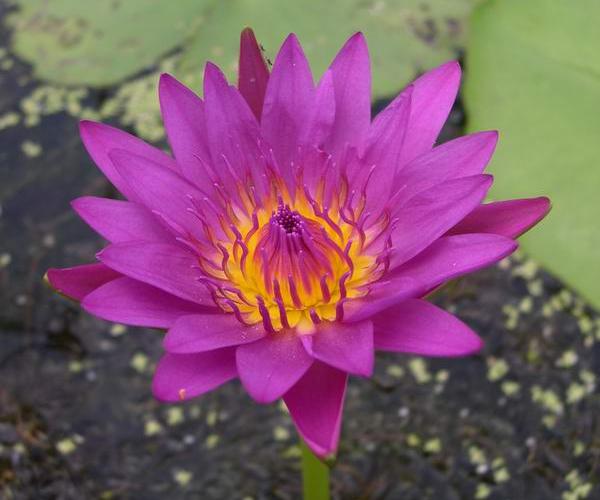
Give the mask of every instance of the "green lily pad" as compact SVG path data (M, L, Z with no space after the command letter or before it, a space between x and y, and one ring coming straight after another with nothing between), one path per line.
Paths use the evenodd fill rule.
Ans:
M16 54L33 65L36 76L52 82L75 85L108 86L139 72L182 44L191 33L196 32L203 22L203 13L213 0L179 0L175 2L160 0L105 0L93 1L71 0L16 0L16 9L8 18L7 23L13 30L13 45Z
M272 59L287 34L294 32L298 35L317 77L321 75L343 43L353 32L363 31L368 39L373 69L373 85L375 97L388 96L399 90L418 73L454 57L465 40L465 20L476 2L472 0L394 0L382 1L344 0L285 2L278 0L230 0L216 3L207 13L208 21L187 46L179 68L183 74L198 67L203 60L211 60L221 67L230 78L235 78L238 53L239 33L246 26L251 26Z
M503 198L549 195L555 207L547 220L523 238L524 248L557 275L573 285L595 305L600 307L600 170L598 142L600 135L600 58L598 52L600 37L597 21L600 17L600 4L595 0L489 0L477 9L472 19L470 43L467 48L467 73L465 94L470 130L495 128L501 131L500 143L491 168L497 175L492 197Z

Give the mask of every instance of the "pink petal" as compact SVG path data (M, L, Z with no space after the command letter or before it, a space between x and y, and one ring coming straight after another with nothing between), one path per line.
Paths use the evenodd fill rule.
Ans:
M498 135L495 131L477 133L461 137L445 143L416 158L408 164L402 167L394 179L392 206L404 203L417 194L438 184L451 179L481 174L490 160L496 146Z
M365 320L377 314L381 311L409 298L421 296L427 292L427 288L421 283L412 278L412 276L404 274L398 277L393 276L377 283L372 287L368 295L364 298L351 300L344 304L343 311L344 309L343 320L346 323L353 323Z
M308 355L296 333L282 331L265 337L252 343L239 346L236 351L237 367L240 379L246 390L255 400L261 403L267 403L275 401L291 388L302 376L313 362L312 358Z
M328 69L323 75L318 85L314 94L314 103L308 111L307 118L302 127L300 138L300 144L319 149L323 149L325 143L331 133L335 118L335 94L332 72ZM303 165L305 171L309 165Z
M442 235L481 203L492 183L492 177L488 175L478 175L458 179L454 179L435 186L413 197L396 215L396 222L392 232L393 244L392 261L391 268L396 267L418 254Z
M365 151L362 156L364 172L371 176L367 185L367 209L377 215L388 201L394 185L393 180L396 174L396 170L400 162L404 138L411 113L411 94L410 87L406 92L383 112L378 115L371 126L366 141Z
M544 197L537 198L509 200L480 205L455 226L451 228L448 234L472 233L494 233L513 238L517 238L535 225L547 215L551 207L550 199Z
M362 33L356 33L345 44L335 58L330 67L333 78L335 93L335 123L331 142L333 151L342 151L346 144L358 145L366 135L371 119L371 77L369 56L366 41Z
M106 248L97 255L98 259L111 268L125 275L153 286L182 299L204 305L213 306L214 304L207 288L196 279L199 275L197 268L198 262L192 253L177 246L161 243L131 242L114 244Z
M174 160L166 154L158 149L127 133L113 127L100 123L85 120L80 122L80 132L81 138L88 152L94 161L104 174L119 191L127 198L132 201L139 201L134 191L117 170L108 156L109 152L114 149L128 150L133 154L140 156L171 170L178 171L178 167Z
M289 410L298 431L306 443L315 454L322 457L335 453L339 442L344 400L347 381L346 373L319 362L315 362L312 366L293 388L285 394L284 401Z
M156 368L152 385L153 394L159 401L172 402L187 400L210 391L236 377L235 354L233 347L203 353L187 354L176 354L166 353L159 362Z
M159 95L161 112L167 135L172 151L186 178L198 186L208 191L212 189L210 180L204 167L205 164L210 163L210 153L205 142L207 134L203 102L194 92L168 74L162 74L159 83Z
M384 311L373 319L375 327L375 347L380 350L398 352L437 357L448 357L465 356L479 352L483 346L483 342L469 327L452 315L437 307L423 300L413 299L404 302Z
M266 91L261 122L261 129L264 137L273 147L282 174L289 188L293 189L296 173L295 162L302 128L307 121L313 106L314 86L309 64L295 35L291 33L283 44L276 58Z
M96 263L67 268L59 269L53 268L48 270L46 276L51 286L58 292L68 297L78 301L82 300L85 296L106 283L122 276L121 274L100 263Z
M404 142L402 160L404 164L431 149L443 126L451 109L457 94L460 82L461 70L457 62L452 61L444 64L424 74L412 83L413 87L410 122ZM401 93L396 99L401 98Z
M238 88L241 94L258 120L260 121L264 98L269 78L269 71L260 48L253 32L250 28L246 28L241 32L240 42Z
M303 335L301 338L308 353L313 357L329 365L346 372L368 377L372 376L374 361L373 338L373 325L369 320L357 323L349 324L327 322L318 325L317 330L313 335Z
M76 199L72 203L73 208L86 223L106 240L116 243L139 240L148 241L174 241L173 237L160 223L155 216L142 206L131 202L87 196Z
M462 275L473 272L496 262L516 251L517 245L512 239L493 234L462 234L464 235L446 236L441 238L416 257L394 270L390 275L390 279L405 279L409 277L423 284L426 289L430 290L442 283Z
M180 299L170 294L141 282L127 277L122 277L107 283L88 294L82 302L82 307L90 313L105 320L137 326L164 328L170 327L179 317L192 314L205 313L210 310L206 307ZM220 310L213 308L215 312Z
M206 238L197 217L188 210L193 207L190 197L202 206L207 195L176 173L166 169L155 163L144 158L122 150L112 150L109 155L119 172L131 187L140 203L153 212L158 214L185 236L188 231L201 241ZM217 229L218 224L214 224Z
M221 314L215 315L197 314L192 316L183 316L171 327L163 341L163 346L166 351L173 353L188 353L201 352L253 342L265 336L264 328L260 325L247 326L243 325L231 314Z
M207 129L209 147L211 152L213 169L231 197L238 198L238 184L245 185L247 177L253 179L259 195L266 193L269 186L267 182L267 170L265 159L269 157L269 152L261 136L258 122L244 99L234 87L229 86L222 72L211 63L206 63L204 79L205 113L206 121L210 125Z

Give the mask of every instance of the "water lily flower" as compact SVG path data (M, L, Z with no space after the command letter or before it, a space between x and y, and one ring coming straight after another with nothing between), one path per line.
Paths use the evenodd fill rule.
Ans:
M465 356L480 351L483 342L466 324L424 299L427 294L452 279L492 264L516 250L515 238L539 221L550 208L546 197L482 204L493 178L483 172L497 144L497 132L479 132L438 145L434 144L456 97L461 71L457 62L446 63L421 76L399 94L381 113L371 120L370 67L366 41L360 32L350 37L316 85L301 46L293 33L285 40L270 70L251 31L242 33L238 87L230 85L215 64L205 65L203 100L170 75L161 75L159 86L161 112L173 157L116 128L88 121L81 122L81 136L90 156L126 200L82 197L72 203L79 216L110 243L97 256L98 263L48 271L48 280L56 290L80 302L86 311L105 320L167 330L163 344L165 352L154 373L153 392L159 400L173 402L191 399L236 378L258 403L271 403L282 397L300 434L316 455L325 456L337 450L348 375L371 376L376 350L431 356Z

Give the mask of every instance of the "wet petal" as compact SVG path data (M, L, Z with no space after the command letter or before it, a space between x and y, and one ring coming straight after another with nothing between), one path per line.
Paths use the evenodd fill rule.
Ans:
M242 324L231 314L221 314L216 315L199 314L180 317L170 329L164 339L163 346L166 351L173 353L186 353L203 352L225 347L234 346L256 341L265 335L264 328L260 325L246 326Z
M154 376L152 386L153 394L158 400L168 402L176 402L190 399L210 391L236 377L235 354L235 348L227 348L203 353L187 354L174 354L168 353L164 354L157 366Z
M237 367L241 381L248 393L257 401L261 403L267 403L275 401L291 388L302 376L313 362L312 358L308 355L296 333L282 331L265 337L255 342L239 346L236 352Z
M373 339L373 326L370 320L356 323L348 324L327 322L318 325L316 331L313 335L300 336L308 353L315 358L329 365L349 373L367 377L372 375L374 362Z

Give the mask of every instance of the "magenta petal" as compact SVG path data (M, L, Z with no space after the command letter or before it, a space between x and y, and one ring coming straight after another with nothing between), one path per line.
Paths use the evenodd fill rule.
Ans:
M209 308L180 299L170 294L141 282L127 277L121 277L105 284L88 294L82 302L82 307L91 314L106 320L137 326L164 328L170 327L179 317L192 314L207 313ZM211 308L216 312L218 308Z
M260 121L264 98L269 78L269 71L258 43L253 32L249 27L242 31L240 39L239 67L238 80L238 88L241 94L258 120Z
M115 243L140 240L145 241L174 241L173 236L166 230L152 213L142 206L131 202L87 196L76 199L72 203L73 208L86 223L106 240Z
M368 130L371 119L371 76L369 56L366 41L362 33L356 33L345 44L335 58L330 67L333 79L335 94L335 120L333 134L331 141L332 149L337 152L342 151L346 144L356 145L361 143Z
M414 197L397 212L395 224L392 233L394 250L391 257L391 268L396 267L412 258L441 236L481 203L492 183L492 177L487 175L478 175L447 181L423 192Z
M161 243L130 242L115 244L107 247L96 256L100 261L125 275L153 286L180 298L203 305L215 305L207 288L196 279L199 275L197 268L198 262L192 253L177 246Z
M507 200L480 205L449 231L448 234L474 233L493 233L513 238L520 236L535 225L547 215L551 207L550 200L544 196L538 198Z
M492 264L511 254L517 247L517 243L506 237L493 234L462 234L464 235L444 236L438 240L416 257L394 270L390 275L390 279L412 278L423 284L428 291L446 281L477 270Z
M350 300L344 306L343 321L347 323L355 323L369 318L383 310L409 298L418 297L427 292L427 288L421 283L412 278L411 275L403 275L398 277L394 276L389 279L377 282L371 289L367 296L363 298Z
M443 126L451 109L457 94L460 82L461 70L457 62L452 61L444 64L424 74L412 83L413 87L410 122L404 142L402 158L403 164L431 149ZM401 98L402 94L396 98Z
M301 338L308 353L315 358L329 365L349 373L367 377L372 376L374 361L373 336L373 324L369 321L349 324L327 322L318 325L317 330L313 335L303 335Z
M307 119L303 125L300 140L300 144L315 148L322 149L324 144L331 134L335 118L335 95L332 72L329 70L325 72L317 86L314 96L314 103L308 111ZM310 165L303 165L304 172Z
M215 315L197 314L182 317L171 327L163 341L163 346L166 351L173 353L188 353L201 352L253 342L263 337L265 333L262 324L250 326L243 325L231 314L221 314Z
M203 166L211 161L208 147L205 143L206 137L206 126L203 102L194 92L168 74L162 74L159 83L159 92L160 106L164 124L171 149L186 178L195 184L210 190L210 180Z
M437 307L423 300L413 299L404 302L381 313L373 319L375 327L375 347L379 350L398 352L437 357L446 357L465 356L479 352L483 346L483 342L469 327L452 315Z
M306 352L298 336L295 332L282 331L265 337L252 343L239 346L236 351L237 367L240 379L248 393L257 401L261 403L268 403L274 401L280 397L294 385L312 364L313 360Z
M321 458L335 453L339 442L344 400L347 382L347 374L320 362L315 362L312 366L293 388L285 394L284 401L297 428L303 439L313 452Z
M177 173L170 171L151 161L123 150L112 150L109 155L119 172L131 187L140 203L169 223L172 229L176 229L180 232L193 234L197 238L201 240L205 238L197 217L188 211L193 205L190 198L202 205L206 197L204 193Z
M127 198L132 201L139 201L135 192L116 169L108 155L111 150L116 149L128 150L133 154L140 156L171 170L178 171L178 167L174 160L162 151L127 133L113 127L100 123L85 120L80 122L80 132L81 138L88 152L94 161L104 174L119 191Z
M122 276L122 275L101 263L96 263L67 268L59 269L53 268L48 270L46 276L51 286L58 292L68 297L78 301L82 300L85 296L106 283Z
M262 134L273 148L281 172L289 188L293 189L296 174L295 161L302 128L307 121L311 110L313 106L314 86L309 64L295 35L291 33L283 44L276 58L267 87L262 114L261 123Z
M213 170L232 197L238 197L238 184L245 184L248 177L252 179L259 194L264 194L270 185L267 181L267 170L265 160L270 154L261 136L258 122L244 99L235 87L231 87L220 70L213 64L207 63L205 68L204 83L205 109L206 122L211 125L207 128L208 141L212 159Z
M377 215L389 199L394 185L393 181L395 177L397 168L400 163L404 137L411 112L411 94L410 87L406 92L383 112L378 115L371 126L366 141L365 151L362 156L364 168L371 176L367 188L367 209ZM371 175L371 168L374 169Z
M153 394L159 401L174 402L190 399L210 391L236 377L235 354L233 347L204 353L186 354L177 354L165 353L157 365L152 384Z
M403 204L415 195L438 184L451 179L481 174L490 160L496 146L498 134L494 131L476 133L455 139L439 146L416 158L408 164L403 166L395 177L393 190L394 194L392 205Z

